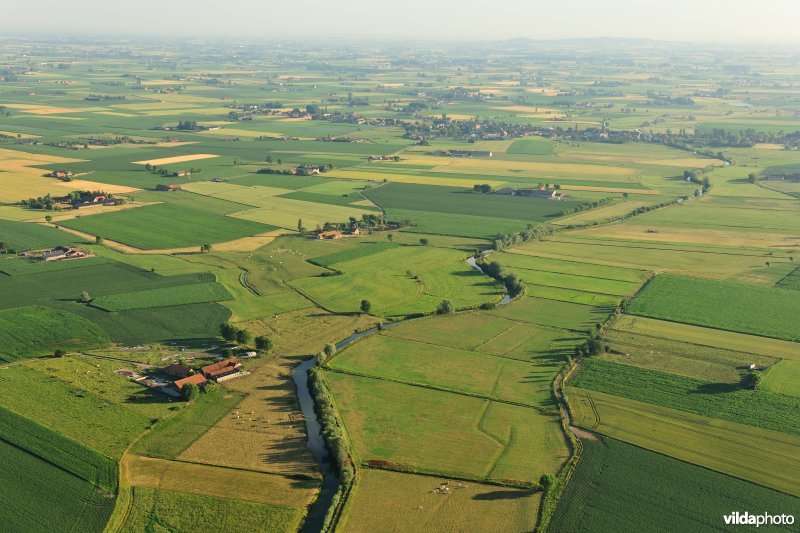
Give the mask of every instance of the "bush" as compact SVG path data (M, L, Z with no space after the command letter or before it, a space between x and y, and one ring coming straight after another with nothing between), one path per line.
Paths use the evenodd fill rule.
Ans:
M453 304L450 300L444 299L438 306L435 313L442 315L447 314L451 314L455 312L455 308Z
M198 385L194 384L195 383L191 383L184 386L182 390L183 399L188 402L194 400L199 396L200 392Z
M266 352L272 349L273 344L270 338L266 336L258 336L254 338L255 346L257 350Z

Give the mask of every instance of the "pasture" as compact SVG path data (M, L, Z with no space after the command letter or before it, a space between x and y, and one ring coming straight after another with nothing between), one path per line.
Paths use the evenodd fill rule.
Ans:
M475 307L485 302L499 301L502 296L500 285L466 265L464 254L453 250L421 246L403 246L384 250L378 253L329 265L343 274L332 276L322 276L293 280L289 284L323 307L335 312L346 313L358 312L363 298L373 303L371 313L388 317L433 312L442 300L450 299L457 308Z
M722 517L741 507L752 506L759 509L775 509L772 513L780 514L797 507L797 498L695 466L611 439L601 441L583 440L584 450L575 472L560 501L549 527L554 531L607 531L630 530L654 533L664 531L665 526L676 531L718 531L722 526ZM775 530L792 531L791 526L769 528Z
M567 387L575 424L601 434L669 456L788 493L800 496L800 486L795 451L800 441L798 437L734 422L726 421L594 391Z
M115 312L133 309L150 308L173 306L223 301L232 299L232 296L224 286L218 283L197 283L195 284L185 285L102 296L92 301L92 305L106 311Z
M533 409L484 400L477 398L382 380L328 372L326 376L331 383L339 409L358 459L363 462L373 462L412 472L423 472L482 480L534 482L544 473L556 471L568 455L566 441L556 416L540 414Z
M768 370L764 376L760 385L759 389L764 391L796 397L800 397L800 362L789 360L785 360L779 362Z
M524 490L471 483L467 484L441 478L369 469L361 474L343 520L342 531L365 532L456 530L499 530L513 532L531 531L534 527L541 495ZM432 491L444 483L454 487L448 495L437 494ZM403 516L402 525L396 519Z
M715 328L777 338L792 341L800 338L800 326L793 317L800 313L800 300L796 296L796 292L785 289L759 287L693 278L668 275L660 275L653 278L631 302L626 311L633 314Z

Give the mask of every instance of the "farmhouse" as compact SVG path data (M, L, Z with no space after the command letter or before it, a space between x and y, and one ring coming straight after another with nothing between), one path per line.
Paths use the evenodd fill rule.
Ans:
M192 374L192 369L183 365L177 363L173 363L161 369L162 373L178 378L186 378Z
M197 385L201 387L205 385L207 381L206 377L201 374L195 374L190 376L177 380L173 383L174 387L180 392L183 388L183 387L189 384L193 384Z
M233 357L216 363L202 367L201 371L207 378L217 381L227 377L238 373L241 366L236 357Z
M157 191L163 191L170 192L177 191L181 190L181 186L177 184L159 184L155 187Z
M307 176L321 173L318 167L305 166L300 166L296 167L295 171L297 175L305 175Z
M506 187L495 191L495 194L503 195L520 196L556 200L564 200L566 197L554 189L549 189L542 187L531 189L515 189L510 187Z
M48 177L54 177L59 179L66 180L70 179L73 175L72 171L64 170L56 170L45 175Z
M318 234L318 239L323 240L338 239L342 238L343 233L337 230L333 230L331 231L323 231Z
M29 252L25 254L25 258L42 260L47 262L74 259L79 259L88 257L92 257L95 255L76 248L60 246L52 249Z

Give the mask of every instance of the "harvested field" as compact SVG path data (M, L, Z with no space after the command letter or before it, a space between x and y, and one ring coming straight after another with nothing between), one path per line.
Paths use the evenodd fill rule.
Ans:
M166 165L199 160L219 157L219 155L213 154L193 154L191 155L177 156L138 161L132 162L135 164L144 165L148 164L153 165Z

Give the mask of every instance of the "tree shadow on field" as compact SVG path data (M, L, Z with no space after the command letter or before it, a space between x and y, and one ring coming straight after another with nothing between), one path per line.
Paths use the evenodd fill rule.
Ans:
M524 490L496 490L488 492L474 495L471 499L482 501L507 500L514 499L527 498L534 494L534 491Z
M721 394L734 392L741 389L741 386L737 383L705 383L699 385L696 389L690 392L690 394Z

